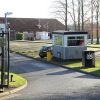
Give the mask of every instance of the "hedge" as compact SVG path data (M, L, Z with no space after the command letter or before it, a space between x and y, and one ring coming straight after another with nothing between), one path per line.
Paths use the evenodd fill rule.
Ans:
M17 33L16 36L17 41L18 40L22 40L23 38L23 34Z

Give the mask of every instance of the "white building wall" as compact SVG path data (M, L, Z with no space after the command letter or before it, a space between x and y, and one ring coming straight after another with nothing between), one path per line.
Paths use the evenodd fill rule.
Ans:
M48 32L36 32L36 39L41 40L50 39L49 35L48 37Z

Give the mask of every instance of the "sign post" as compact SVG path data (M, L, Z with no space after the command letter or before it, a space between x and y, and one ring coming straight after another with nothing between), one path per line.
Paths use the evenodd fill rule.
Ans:
M3 89L1 91L5 88L3 87L7 87L6 80L8 80L6 77L6 73L8 73L6 70L8 66L7 57L8 49L7 44L8 40L7 42L7 35L6 37L7 33L5 31L5 24L0 24L0 44L1 42L0 48L1 54L0 52L1 62L1 78L0 89Z

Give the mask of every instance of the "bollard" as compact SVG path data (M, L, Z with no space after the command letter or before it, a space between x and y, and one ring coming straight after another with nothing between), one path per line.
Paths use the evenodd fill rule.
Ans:
M52 57L52 55L51 51L47 51L47 61L51 61Z
M11 75L10 80L10 82L13 82L13 75Z

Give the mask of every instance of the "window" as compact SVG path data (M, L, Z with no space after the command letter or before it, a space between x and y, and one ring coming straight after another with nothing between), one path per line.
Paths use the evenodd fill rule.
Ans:
M62 45L62 36L60 35L55 35L55 37L54 44L57 45Z
M84 36L69 36L68 39L68 46L84 46Z

